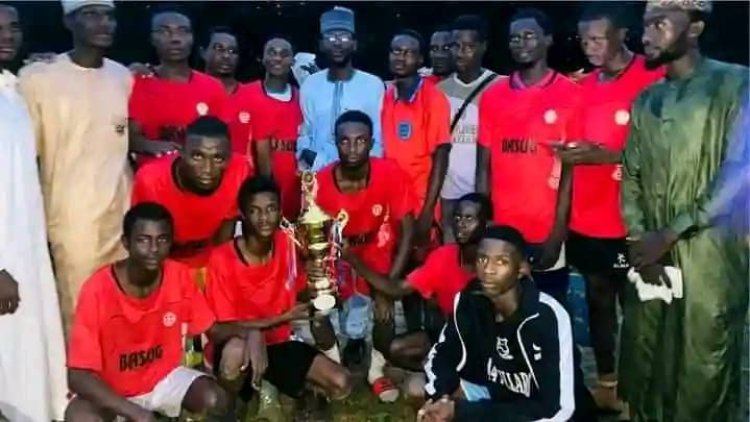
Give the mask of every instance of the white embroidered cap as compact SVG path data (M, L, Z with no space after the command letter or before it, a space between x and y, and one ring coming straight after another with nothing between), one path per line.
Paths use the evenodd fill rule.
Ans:
M114 8L115 5L113 0L61 0L61 4L63 9L63 13L67 15L74 12L83 7L94 5L98 5L107 6Z

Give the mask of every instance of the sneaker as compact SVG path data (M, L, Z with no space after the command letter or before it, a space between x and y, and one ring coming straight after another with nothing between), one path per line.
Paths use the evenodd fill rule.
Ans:
M378 397L381 402L388 403L393 403L398 399L399 395L399 390L392 382L389 378L384 376L375 380L372 384L372 391L374 395Z

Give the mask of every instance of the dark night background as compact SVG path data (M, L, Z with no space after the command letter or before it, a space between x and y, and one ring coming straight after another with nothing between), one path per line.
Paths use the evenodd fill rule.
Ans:
M193 19L197 47L204 42L206 32L211 26L226 25L236 30L241 46L241 79L256 78L262 74L257 59L263 40L274 33L289 36L297 51L317 52L320 14L336 4L348 6L355 11L359 49L355 62L358 67L383 76L387 74L387 50L392 32L401 28L411 28L421 32L427 40L433 29L463 13L478 13L487 20L490 29L489 48L485 63L488 68L505 73L510 69L510 59L507 49L507 23L514 11L522 7L536 7L548 13L555 25L555 43L550 59L552 66L564 71L577 70L586 64L575 38L577 18L586 2L470 2L466 1L428 2L311 2L289 1L226 2L220 1L170 2L131 1L117 1L118 33L111 57L126 64L136 61L154 62L155 58L149 43L149 18L155 9L172 6L178 7ZM748 64L748 1L714 1L714 11L702 40L704 52L711 57L737 63ZM64 51L70 47L70 37L61 24L62 15L60 4L54 1L10 1L19 9L25 30L26 52ZM629 43L635 51L640 51L641 18L645 2L625 2L631 29ZM202 67L195 56L195 66Z

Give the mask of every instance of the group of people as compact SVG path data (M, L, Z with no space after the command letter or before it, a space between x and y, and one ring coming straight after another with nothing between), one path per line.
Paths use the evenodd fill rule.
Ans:
M748 244L741 234L718 221L739 216L717 202L717 180L747 154L727 152L737 116L747 116L748 68L703 58L698 43L712 8L711 0L647 0L643 22L643 56L629 51L622 9L611 4L590 4L577 21L582 51L595 70L575 80L548 67L548 53L553 44L552 20L538 9L522 9L509 19L508 44L516 71L505 77L481 66L491 40L483 18L466 14L434 32L427 42L414 30L395 31L388 54L391 81L352 67L358 41L353 10L337 6L320 17L320 50L327 67L304 78L293 76L295 47L281 35L268 38L261 51L265 78L244 84L235 77L242 49L230 28L213 28L197 50L206 66L201 72L188 65L195 46L191 18L177 10L160 10L151 17L151 42L160 63L124 66L105 57L118 25L112 0L62 0L64 23L74 39L72 50L10 72L22 44L21 19L13 7L0 5L0 351L0 418L15 422L114 420L150 421L187 412L213 420L235 420L236 404L259 390L263 403L278 401L278 392L303 401L311 390L324 397L311 407L346 398L354 387L349 369L365 361L372 394L388 403L403 393L418 405L418 421L485 420L595 420L596 410L618 412L634 421L734 420L738 411L743 328L748 307ZM347 215L333 265L310 257L294 225L310 204L302 193L301 172L314 175L314 203L329 216ZM584 276L598 380L591 393L584 387L567 298L571 267ZM328 316L310 305L317 292L312 280L329 276L336 280L337 311ZM387 364L411 371L402 389L385 374ZM721 190L722 204L748 186ZM397 323L395 303L402 304L405 326ZM618 351L618 301L623 321Z

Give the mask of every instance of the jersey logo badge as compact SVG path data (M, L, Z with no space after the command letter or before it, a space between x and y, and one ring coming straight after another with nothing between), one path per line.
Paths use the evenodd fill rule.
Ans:
M618 164L613 172L611 176L613 180L618 181L618 182L622 180L622 165Z
M508 342L507 338L497 338L496 349L501 358L505 360L511 360L514 358L510 353Z
M209 109L209 108L207 104L203 102L199 102L196 106L196 109L197 113L201 116L205 116L207 113Z
M249 112L243 111L241 112L240 112L238 116L239 120L242 124L246 124L249 123L251 117Z
M114 124L114 129L116 134L119 135L124 135L126 131L127 125L127 119L123 118L116 118Z
M411 137L412 131L412 127L410 122L406 121L402 121L398 123L398 137L402 140L407 140Z
M548 109L544 114L544 119L545 123L549 124L553 124L557 121L558 117L557 112L553 109Z
M614 270L615 269L625 269L629 268L629 264L626 256L625 253L619 252L617 254L616 261L613 265Z
M381 215L383 211L383 207L379 204L375 204L377 205L373 205L372 210L372 214L377 217Z
M163 325L166 327L172 327L176 322L176 315L172 312L166 312L163 317Z
M630 120L630 113L626 110L622 109L615 112L614 118L617 125L623 126L628 124Z
M542 359L542 351L541 347L537 346L536 344L532 343L532 349L534 353L534 357L533 355L535 361L538 361Z

